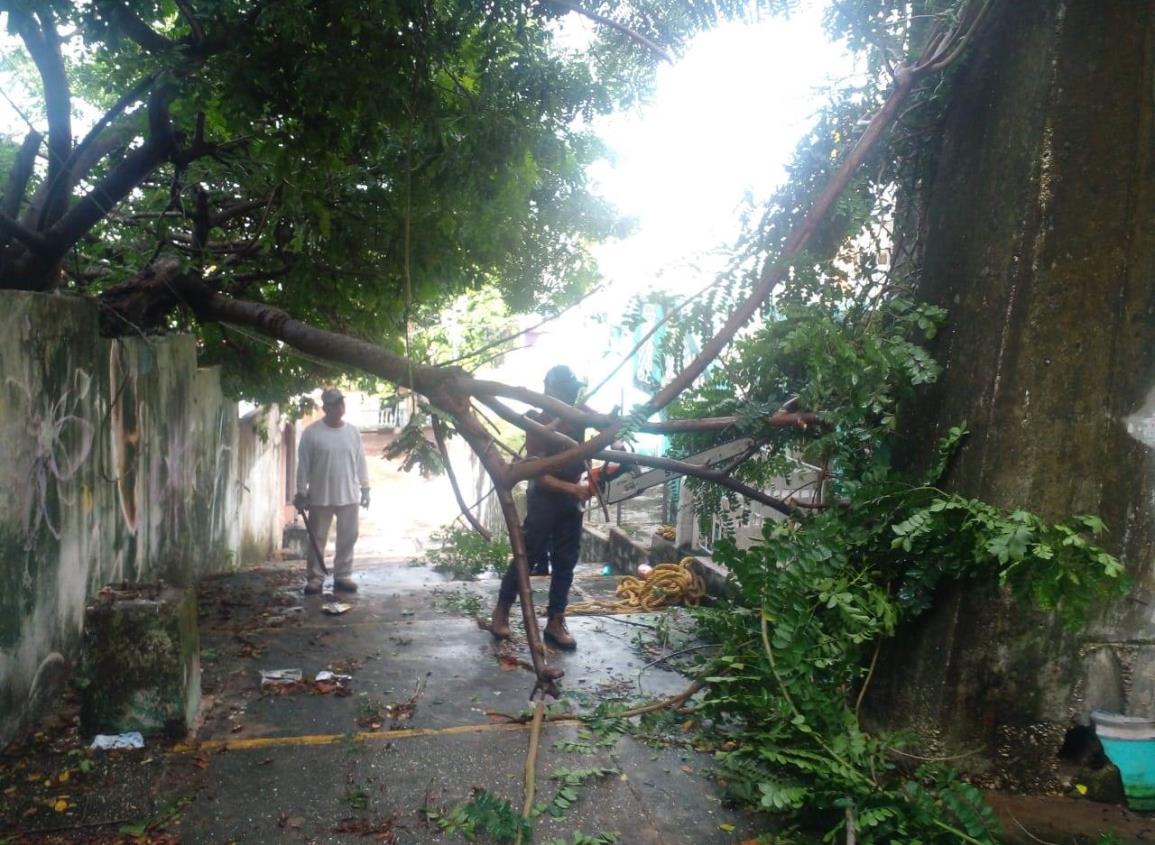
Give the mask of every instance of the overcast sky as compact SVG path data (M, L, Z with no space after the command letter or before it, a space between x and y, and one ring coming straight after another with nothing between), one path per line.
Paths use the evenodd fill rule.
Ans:
M592 172L600 192L638 222L637 232L628 239L599 247L600 264L617 289L641 289L651 283L694 291L707 281L697 272L676 269L702 252L732 243L738 235L738 215L748 193L757 200L766 198L783 179L783 167L822 102L824 86L831 76L844 76L849 65L841 49L830 43L822 32L818 6L812 3L791 19L774 18L753 24L729 23L698 36L675 65L661 67L652 103L641 109L601 120L596 127L615 153L615 163L598 165Z
M624 350L610 347L604 338L632 296L654 288L689 294L708 284L725 263L723 253L740 235L740 213L747 202L765 200L784 179L784 166L824 101L829 80L847 77L852 67L842 48L830 43L820 27L820 4L809 3L790 19L771 18L755 23L728 23L698 36L675 64L661 67L651 102L630 112L599 119L594 126L613 151L613 161L600 163L591 170L598 191L638 224L631 237L597 246L595 251L606 280L605 291L553 325L532 352L511 356L504 374L509 380L534 386L550 365L567 361L593 386L617 364ZM633 390L627 369L594 405L630 404L642 396Z

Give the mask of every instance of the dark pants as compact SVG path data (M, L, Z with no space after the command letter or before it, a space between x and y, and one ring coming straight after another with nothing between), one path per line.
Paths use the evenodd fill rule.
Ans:
M523 526L528 560L531 564L549 559L551 570L548 610L550 617L565 612L575 567L579 556L583 514L572 497L531 490L527 498L527 515ZM499 595L499 601L510 603L517 597L517 568L511 563L502 579Z

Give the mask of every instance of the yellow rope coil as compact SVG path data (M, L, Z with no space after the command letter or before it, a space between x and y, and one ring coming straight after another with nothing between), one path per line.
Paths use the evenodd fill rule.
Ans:
M588 614L647 612L678 604L697 605L705 594L705 583L692 569L694 557L687 557L678 563L658 564L644 580L633 576L625 576L620 579L615 593L620 597L615 601L602 601L598 600L569 605L566 614Z

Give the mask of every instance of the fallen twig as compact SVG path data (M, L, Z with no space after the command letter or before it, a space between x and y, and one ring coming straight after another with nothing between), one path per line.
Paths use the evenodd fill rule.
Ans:
M536 765L540 740L541 727L545 712L544 695L536 701L532 722L529 746L525 766L525 797L523 807L523 818L528 820L532 811L534 802L536 781ZM522 832L519 830L516 840L517 845L522 842Z

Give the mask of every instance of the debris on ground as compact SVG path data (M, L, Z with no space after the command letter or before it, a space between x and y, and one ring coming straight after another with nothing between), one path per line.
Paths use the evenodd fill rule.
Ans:
M417 682L414 694L403 702L392 704L366 697L360 704L357 724L369 731L380 731L388 721L392 730L399 728L401 723L408 720L416 711L417 705L425 690L429 675L428 674Z
M303 684L303 673L301 669L280 669L276 670L260 670L261 681L260 685L262 693L278 693L289 691Z
M326 670L317 673L313 683L314 691L320 694L334 694L338 696L346 696L350 694L351 675L336 673Z
M141 733L136 731L113 735L97 734L89 747L95 750L113 750L140 749L144 748L144 739Z
M331 615L338 615L343 614L352 609L352 605L339 602L332 602L322 605L321 609L325 613Z

